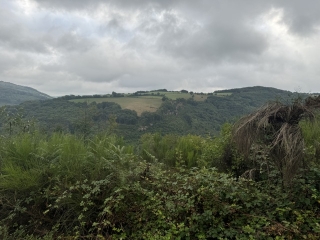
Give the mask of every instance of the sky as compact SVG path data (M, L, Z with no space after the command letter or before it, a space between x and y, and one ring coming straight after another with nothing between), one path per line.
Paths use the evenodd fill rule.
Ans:
M316 0L301 1L297 0L143 0L0 0L0 81L4 81L35 88L52 96L98 94L160 89L177 90L185 89L196 92L212 92L216 90L253 86L264 86L307 93L320 92L320 1Z

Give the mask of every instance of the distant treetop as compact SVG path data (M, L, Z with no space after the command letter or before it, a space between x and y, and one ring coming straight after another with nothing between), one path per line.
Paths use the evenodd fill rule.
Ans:
M157 90L152 90L149 92L167 92L167 89L159 89Z

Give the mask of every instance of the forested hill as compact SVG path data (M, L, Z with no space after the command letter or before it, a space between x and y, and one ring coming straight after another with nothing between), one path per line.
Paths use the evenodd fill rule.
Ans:
M18 85L7 82L0 81L0 106L7 105L12 105L19 104L26 101L39 100L51 99L51 97L32 88Z
M236 88L232 89L218 90L214 92L217 93L256 93L263 92L263 93L271 95L282 94L286 93L288 94L292 94L292 92L275 88L271 87L255 86L251 86L253 87Z
M224 100L229 100L235 103L241 104L246 110L251 111L263 105L269 101L278 101L285 102L289 103L298 98L306 98L309 94L295 92L295 93L270 87L255 86L253 87L249 87L232 89L215 91L215 96L219 94L228 94Z
M181 96L189 96L184 98L177 98L174 100L167 97L162 97L161 104L159 108L154 112L143 112L139 116L136 111L128 109L122 109L120 105L111 101L116 101L120 98L109 96L106 100L98 99L100 103L92 102L90 104L88 99L79 99L83 102L73 102L62 98L43 101L21 103L18 107L24 109L24 116L29 119L33 118L38 122L42 129L49 132L56 131L64 131L72 133L78 133L86 135L96 132L106 131L112 125L112 121L116 122L117 126L113 129L116 133L123 136L126 140L134 142L138 140L143 134L159 132L163 134L174 134L183 135L187 134L206 135L214 135L218 133L222 124L226 122L231 122L240 117L258 108L269 101L276 100L285 101L289 102L298 97L297 94L272 88L258 87L252 87L248 88L234 89L205 94L202 94L196 97L191 96L189 93ZM146 102L151 100L145 96L140 96L136 98L128 98L131 103L136 99L145 99ZM159 99L162 95L169 96L174 96L165 92L160 94ZM128 96L124 96L120 100L125 100Z

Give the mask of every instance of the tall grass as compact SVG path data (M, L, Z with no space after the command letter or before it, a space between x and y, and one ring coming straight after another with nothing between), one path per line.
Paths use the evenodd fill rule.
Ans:
M57 133L50 136L37 133L31 134L24 133L19 135L0 139L0 239L55 239L59 236L64 239L159 239L166 237L174 239L220 238L225 238L228 231L230 240L242 234L241 239L266 239L280 233L292 240L295 233L298 239L318 239L319 225L317 221L320 215L318 202L320 194L317 183L320 173L315 167L309 175L309 184L297 180L296 195L286 195L277 184L265 187L263 181L256 183L242 179L236 179L227 174L220 173L209 167L223 164L225 148L230 146L231 125L225 125L220 137L214 139L188 135L181 137L176 136L146 135L142 138L141 155L135 154L133 147L124 145L122 139L108 135L98 135L88 139L66 134ZM237 166L232 161L230 167ZM306 132L311 135L311 129Z
M305 148L304 150L306 153L309 160L320 160L320 114L318 113L315 118L313 122L307 121L302 121L299 123L301 127L304 140L305 144Z
M107 195L117 187L125 185L137 172L142 171L145 165L137 166L137 156L133 155L133 148L129 146L123 146L123 142L119 137L101 135L87 141L74 135L57 133L48 136L37 133L32 134L25 133L0 139L1 144L0 149L0 213L2 217L0 223L0 237L2 226L9 231L13 228L13 221L22 225L33 219L37 224L33 227L38 230L44 222L63 232L75 231L71 228L63 229L57 225L53 226L50 219L58 218L62 226L80 226L81 214L85 213L88 219L94 216L94 211L82 211L86 204L91 206L94 202L87 202L88 198L95 199L96 203L102 204Z
M38 157L38 153L39 145L42 140L42 136L38 135L33 135L25 133L6 139L4 139L1 144L1 150L0 154L1 164L0 172L1 170L0 181L0 190L30 190L39 187L42 183L40 180L43 172L48 166L48 160Z

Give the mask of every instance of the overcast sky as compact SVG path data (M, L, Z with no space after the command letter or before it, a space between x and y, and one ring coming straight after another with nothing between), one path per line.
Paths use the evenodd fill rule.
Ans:
M320 0L269 0L108 0L0 0L0 80L32 87L53 96L72 94L86 94L118 92L130 92L163 88L170 90L188 89L198 92L211 92L215 90L260 85L301 92L320 92Z

